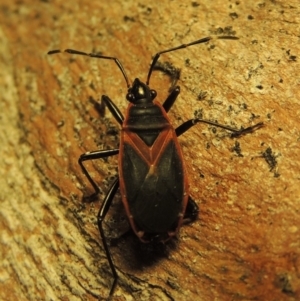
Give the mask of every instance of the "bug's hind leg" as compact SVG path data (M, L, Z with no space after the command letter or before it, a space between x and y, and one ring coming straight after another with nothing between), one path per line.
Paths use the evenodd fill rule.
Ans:
M184 223L187 223L195 221L197 217L199 212L199 208L195 201L189 196L187 205L184 217Z
M107 241L105 234L103 230L102 223L112 203L112 201L119 187L119 178L117 178L114 183L113 183L102 204L98 213L97 218L98 222L98 226L104 249L106 254L107 259L114 278L114 280L110 290L109 296L111 296L113 293L118 280L118 275L116 271L115 266L112 260L111 254L108 246Z

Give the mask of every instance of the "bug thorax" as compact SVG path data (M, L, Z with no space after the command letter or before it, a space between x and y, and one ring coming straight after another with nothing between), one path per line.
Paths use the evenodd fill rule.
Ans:
M150 89L149 86L142 82L137 78L133 81L132 88L131 86L128 90L126 97L127 100L135 104L143 104L152 103L157 94L155 90Z

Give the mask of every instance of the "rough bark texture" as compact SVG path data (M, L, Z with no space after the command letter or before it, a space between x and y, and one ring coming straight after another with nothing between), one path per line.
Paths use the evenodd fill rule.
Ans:
M180 138L189 175L190 193L200 206L200 213L197 221L182 228L177 238L160 249L141 244L132 234L124 235L129 227L118 194L107 219L105 230L111 241L111 252L120 277L113 300L300 300L300 205L299 160L300 138L299 40L300 12L299 1L162 1L158 4L145 1L77 1L0 1L0 60L1 130L0 257L0 300L95 300L107 297L112 277L97 230L96 217L101 201L117 172L117 157L87 165L102 190L98 202L88 205L82 203L82 195L92 192L77 163L79 155L88 150L114 148L118 146L118 125L108 111L103 119L98 115L90 101L107 93L123 112L127 106L125 81L114 62L64 54L46 56L47 50L71 48L119 57L132 81L136 76L145 81L151 58L156 52L214 34L236 34L240 41L217 41L162 55L160 62L169 62L181 70L181 94L169 114L175 126L201 112L205 118L238 127L252 125L262 120L266 127L239 139L230 139L227 132L200 124ZM150 86L156 89L161 102L167 97L170 79L159 72L153 72Z

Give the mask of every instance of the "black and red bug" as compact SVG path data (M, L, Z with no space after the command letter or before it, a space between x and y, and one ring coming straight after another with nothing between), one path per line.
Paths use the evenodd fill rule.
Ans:
M189 194L187 174L185 168L181 149L177 138L199 122L205 123L231 131L234 138L261 128L262 123L239 130L210 121L198 118L190 119L174 129L169 120L167 113L171 108L180 92L180 87L176 85L162 105L155 99L157 95L155 90L150 89L149 84L150 77L161 54L173 51L209 41L214 37L206 37L196 41L156 53L152 61L145 84L137 78L130 84L124 68L117 58L69 49L64 50L70 54L83 55L95 58L114 60L126 80L128 91L126 98L129 102L125 118L111 99L107 96L103 95L100 103L96 103L100 111L107 107L121 127L121 137L119 149L98 150L82 154L78 160L83 172L96 191L86 199L94 200L100 191L99 187L92 178L83 163L85 161L103 158L119 154L118 167L119 173L118 178L114 181L105 198L98 213L98 226L106 254L114 279L110 292L111 296L117 283L118 276L113 263L102 224L118 188L120 188L121 197L130 224L134 232L142 242L164 242L175 236L185 219L195 220L198 213L198 207ZM222 36L214 38L221 39L239 39L232 36ZM52 50L47 53L52 54L61 52L60 50Z

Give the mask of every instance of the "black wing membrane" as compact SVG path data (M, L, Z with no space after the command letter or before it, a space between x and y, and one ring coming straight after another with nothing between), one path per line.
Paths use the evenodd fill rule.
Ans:
M161 233L175 230L178 223L178 213L182 211L182 206L184 195L184 173L182 163L174 141L170 140L159 160L155 167L149 166L136 152L129 144L124 145L123 175L128 203L131 213L137 226L142 230L149 233Z

